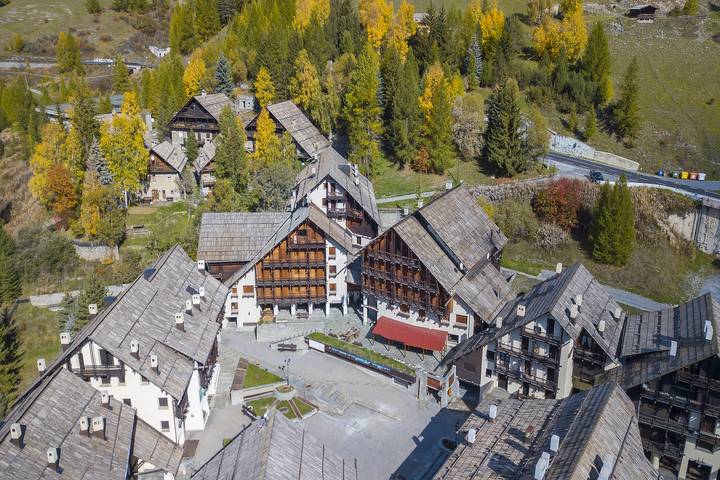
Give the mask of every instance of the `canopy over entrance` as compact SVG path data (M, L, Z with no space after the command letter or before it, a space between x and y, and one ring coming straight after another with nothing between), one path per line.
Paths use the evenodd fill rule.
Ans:
M380 336L389 340L400 342L407 346L419 348L425 350L438 351L442 352L445 348L447 337L447 332L412 325L381 316L373 329L372 334Z

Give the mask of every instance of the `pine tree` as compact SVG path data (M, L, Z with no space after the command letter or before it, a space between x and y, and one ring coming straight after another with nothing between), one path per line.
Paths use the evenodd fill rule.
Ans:
M399 54L395 48L388 46L383 55L382 74L386 90L386 99L383 115L385 123L385 143L396 161L401 164L409 164L416 156L421 123L421 112L418 104L419 88L419 77L418 66L411 48L404 64L401 61Z
M611 66L611 60L607 37L602 23L598 22L593 28L589 37L588 45L581 63L581 68L584 75L587 79L594 83L595 92L593 101L598 105L605 105L611 99L612 95Z
M194 0L194 26L196 35L200 42L206 42L221 29L221 22L217 6L217 0Z
M627 265L635 246L635 230L634 209L630 192L624 175L623 174L613 188L607 182L603 185L593 213L593 222L591 231L592 251L593 257L600 262L617 266Z
M173 53L184 55L189 53L197 46L198 42L193 22L193 12L190 4L177 2L176 3L171 15L169 30L170 45Z
M82 65L79 47L76 39L71 33L65 32L61 32L59 33L56 45L56 56L58 67L61 73L65 73L73 71L80 75L84 74L84 70Z
M441 82L439 86L435 89L432 98L432 109L423 127L423 145L428 155L431 168L434 173L442 174L456 162L456 156L453 141L452 128L453 122L451 101L448 82Z
M20 275L14 262L14 258L7 255L0 255L0 305L12 303L15 299L19 297L22 289Z
M115 58L113 73L113 91L116 93L124 93L130 89L130 85L129 72L122 56L118 54Z
M378 55L371 45L367 44L360 56L356 67L351 74L349 85L345 97L345 107L342 114L347 124L349 143L350 161L358 164L364 173L368 174L373 173L381 156L379 141L382 133L381 109L377 99L379 84L379 60Z
M0 223L0 256L5 255L3 256L11 257L15 254L16 248L15 243L11 236L7 232L4 227Z
M484 150L484 158L505 174L511 176L529 169L532 162L523 134L523 122L520 114L518 85L513 78L506 80L504 85L496 87L489 99L486 106L487 124L484 134L485 145Z
M217 84L216 90L230 96L233 90L234 86L233 77L230 64L225 56L221 54L216 66L215 77Z
M238 0L218 0L218 12L221 24L223 25L227 25L234 15L240 10L240 6L241 2Z
M247 191L248 177L245 155L245 146L246 138L244 129L237 117L228 106L221 111L219 124L221 132L217 140L217 147L214 161L215 167L215 176L219 179L226 180L234 191L239 195L245 195Z
M476 36L474 34L473 37L466 53L465 64L465 74L467 75L470 88L474 88L478 86L482 77L483 65L482 50Z
M595 109L591 108L587 115L584 130L584 138L586 141L591 139L595 134L597 130L597 122L596 118Z
M187 139L184 146L185 148L185 152L188 164L193 164L197 158L199 154L199 147L197 139L195 133L191 130L188 135Z
M630 259L636 243L636 233L634 208L631 195L624 173L620 177L614 188L618 199L618 214L616 219L619 229L617 264L622 265L626 265Z
M17 389L20 382L20 346L16 328L14 322L8 313L6 309L0 306L0 418L4 418L8 412L17 395Z
M614 105L613 112L617 133L620 138L627 138L631 144L637 136L640 129L640 121L638 99L639 101L638 66L637 59L634 57L627 69L621 88L621 93L617 103Z
M577 130L578 126L577 111L575 104L573 103L570 108L570 111L568 121L568 130L572 133L570 134L575 134Z

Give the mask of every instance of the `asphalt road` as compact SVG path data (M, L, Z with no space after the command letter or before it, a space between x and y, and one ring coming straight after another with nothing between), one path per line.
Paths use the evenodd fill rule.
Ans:
M629 182L640 183L675 188L697 195L720 199L720 193L716 192L720 189L720 181L699 181L683 180L637 172L633 172L603 164L553 152L546 156L546 162L557 166L561 173L573 173L580 176L587 176L590 170L596 170L601 172L609 179L614 179L624 174Z

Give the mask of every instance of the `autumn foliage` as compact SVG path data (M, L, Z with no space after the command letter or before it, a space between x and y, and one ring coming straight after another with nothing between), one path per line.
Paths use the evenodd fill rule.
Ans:
M532 207L541 221L554 224L568 232L575 230L580 226L585 195L588 183L579 179L562 178L549 184L547 188L538 192L533 200Z

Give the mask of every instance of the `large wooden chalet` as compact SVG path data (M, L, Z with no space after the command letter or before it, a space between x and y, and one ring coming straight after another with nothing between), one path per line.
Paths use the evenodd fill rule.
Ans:
M232 100L224 93L209 94L203 93L193 97L176 113L167 126L171 136L171 143L182 146L191 132L196 136L199 144L209 142L220 133L219 122L221 112L226 107L235 108Z
M353 242L358 245L365 245L379 233L380 220L372 182L365 176L360 173L357 167L346 160L332 147L328 147L320 153L317 160L310 163L297 175L295 186L292 193L291 208L301 205L314 204L329 216L354 234Z
M374 320L373 335L423 350L444 351L446 346L461 342L484 328L511 293L510 286L500 273L497 266L506 238L479 205L467 189L458 187L443 194L432 202L399 222L367 245L362 252L362 267L363 321Z

